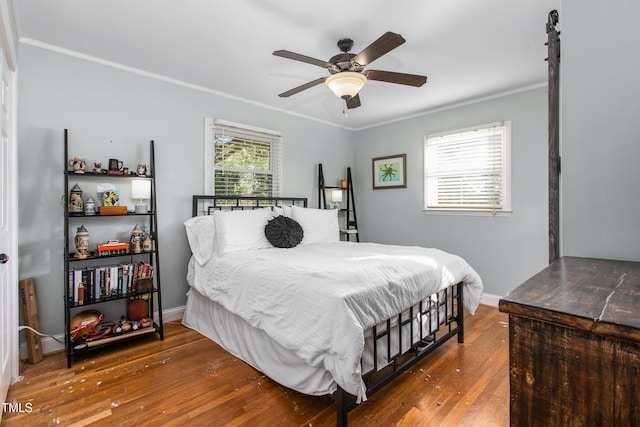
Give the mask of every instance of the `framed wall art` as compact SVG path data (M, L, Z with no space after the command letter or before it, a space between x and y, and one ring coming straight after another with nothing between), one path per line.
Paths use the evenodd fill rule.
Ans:
M373 189L406 188L406 154L399 154L401 155L396 155L374 158L372 160Z

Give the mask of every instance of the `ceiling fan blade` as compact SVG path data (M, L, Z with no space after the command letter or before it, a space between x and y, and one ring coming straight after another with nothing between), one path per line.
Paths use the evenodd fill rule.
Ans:
M302 91L310 88L322 83L326 80L327 77L322 77L306 83L283 93L279 94L279 97L288 97L292 95L296 94Z
M419 87L425 84L427 80L426 76L393 72L376 70L368 70L363 72L367 79L399 84Z
M360 99L359 94L357 94L353 97L349 98L346 102L347 108L349 109L353 109L361 106L361 102Z
M405 39L401 35L391 32L387 32L380 37L355 56L352 60L363 66L365 66L404 43Z
M273 55L302 62L318 66L324 68L330 69L335 67L334 65L326 61L321 60L300 54L299 54L285 50L278 50L273 52Z

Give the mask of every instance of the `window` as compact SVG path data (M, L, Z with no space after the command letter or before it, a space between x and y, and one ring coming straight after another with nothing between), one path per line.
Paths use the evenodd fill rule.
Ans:
M424 151L425 196L424 207L426 211L457 211L498 213L511 211L510 198L510 120L486 125L479 127L425 136Z
M279 132L244 125L220 120L205 119L205 190L206 194L263 197L276 197L280 195L282 180L282 138Z

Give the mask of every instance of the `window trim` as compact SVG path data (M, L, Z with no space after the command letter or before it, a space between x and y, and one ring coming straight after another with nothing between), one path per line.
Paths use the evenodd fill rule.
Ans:
M215 126L224 126L244 130L248 132L261 133L278 139L278 145L275 155L278 156L277 163L273 172L274 177L273 192L272 197L280 197L283 181L283 176L282 172L283 166L283 154L282 133L278 131L262 128L220 119L205 118L204 125L204 133L205 137L204 144L204 195L215 195L215 185L213 177L214 169L214 150L211 144L213 140Z
M511 169L512 165L511 152L511 141L512 137L511 128L511 120L500 121L443 132L427 134L424 136L423 149L423 214L430 214L452 215L475 216L509 216L512 214L511 179ZM427 207L428 195L427 170L427 150L428 140L431 138L459 133L463 133L477 130L490 128L496 126L504 126L505 130L505 138L503 146L503 207L499 209L481 208L431 207Z

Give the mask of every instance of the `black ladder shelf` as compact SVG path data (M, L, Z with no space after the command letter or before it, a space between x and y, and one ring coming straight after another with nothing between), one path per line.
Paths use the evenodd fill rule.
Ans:
M356 242L360 242L359 237L353 187L352 181L351 168L347 166L347 183L346 188L339 186L327 186L324 177L322 164L318 164L318 181L319 185L318 192L318 197L320 208L326 209L330 208L327 202L326 190L341 190L346 193L345 207L340 209L340 213L344 213L344 228L341 227L340 231L342 235L344 235L347 241L351 241L351 237L353 236Z
M69 167L69 131L65 128L64 133L64 227L63 277L65 316L65 349L67 360L67 368L71 368L73 356L85 356L85 352L154 333L160 334L160 341L164 339L159 258L155 153L153 139L149 144L149 170L144 174L113 174L90 172L78 174ZM84 186L94 185L104 180L119 185L130 185L133 180L150 181L150 209L145 212L127 212L121 215L78 212L71 212L69 208L70 182L78 181ZM101 228L108 234L131 226L133 220L149 229L149 234L153 240L153 246L150 251L132 252L129 248L123 252L100 254L94 242L95 249L83 257L76 257L75 240L72 235L74 227L91 223L91 227ZM102 304L108 303L117 311L128 313L129 304L141 299L147 301L147 310L143 315L150 320L150 326L143 326L138 322L135 328L127 332L113 332L98 338L86 337L73 340L71 332L74 315L79 315L78 322L82 321L82 313L88 309L99 309ZM130 268L135 265L149 265L152 276L128 276L131 286L124 284L124 265ZM107 284L105 275L98 273L103 269L116 273L116 280ZM137 293L134 284L139 286L145 280L145 289ZM105 290L112 284L116 285L111 290Z

